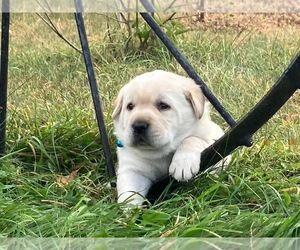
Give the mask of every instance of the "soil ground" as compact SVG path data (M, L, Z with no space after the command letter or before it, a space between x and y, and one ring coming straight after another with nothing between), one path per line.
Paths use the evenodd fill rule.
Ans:
M203 18L200 13L188 18L183 18L182 22L189 26L195 26L215 28L234 28L241 29L254 28L266 30L276 28L283 28L292 27L300 30L300 13L259 13L255 14L225 13L205 13ZM178 14L177 18L181 19Z

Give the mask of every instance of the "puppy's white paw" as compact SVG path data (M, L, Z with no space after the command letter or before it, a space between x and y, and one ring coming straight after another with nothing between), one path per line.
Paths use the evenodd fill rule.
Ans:
M194 177L199 172L200 166L200 153L197 151L189 151L183 150L179 152L177 151L174 156L172 160L171 164L169 168L169 172L172 177L179 181L187 181Z

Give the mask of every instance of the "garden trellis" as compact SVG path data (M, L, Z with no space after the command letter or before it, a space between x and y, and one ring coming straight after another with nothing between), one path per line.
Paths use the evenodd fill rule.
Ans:
M186 72L199 86L208 100L228 124L230 128L219 140L202 152L201 157L200 171L203 171L223 158L240 146L252 146L252 135L263 126L284 104L300 87L300 53L297 54L288 67L274 85L260 101L239 121L235 121L228 111L223 106L210 90L193 67L162 30L150 13L157 12L148 0L140 0L146 11L140 14L143 18ZM84 11L81 0L75 0L76 11L75 18L82 49L84 60L89 81L98 125L106 161L108 175L112 177L115 176L115 171L103 116L100 97L98 92L95 74L93 69L92 58L89 49L82 13ZM2 21L1 44L0 106L0 154L5 154L6 107L7 99L7 76L9 61L8 51L9 47L9 22L10 18L9 7L9 0L2 1Z

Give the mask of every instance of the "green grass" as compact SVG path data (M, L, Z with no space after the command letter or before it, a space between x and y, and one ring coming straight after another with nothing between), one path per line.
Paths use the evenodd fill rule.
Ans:
M300 237L299 187L300 181L299 92L265 125L255 134L253 147L236 149L229 168L218 178L206 174L189 183L183 185L171 192L165 192L149 209L137 209L125 214L116 202L116 190L107 188L106 184L109 180L105 168L105 163L82 57L59 38L34 14L13 14L11 22L11 37L9 67L9 91L7 129L7 154L0 159L0 237L178 237ZM281 29L275 28L271 31L197 28L177 37L177 45L201 75L215 94L236 119L241 118L267 91L277 79L300 48L300 34L291 28ZM144 51L131 48L124 52L125 39L117 27L112 29L113 41L109 43L104 18L99 15L87 14L85 19L111 146L115 160L115 139L112 132L112 101L123 84L136 75L145 71L160 68L184 74L184 72L163 46L156 44L154 48ZM53 20L65 36L74 44L80 47L73 15L52 15ZM213 117L224 129L228 128L224 121L213 111ZM66 184L60 177L70 178Z

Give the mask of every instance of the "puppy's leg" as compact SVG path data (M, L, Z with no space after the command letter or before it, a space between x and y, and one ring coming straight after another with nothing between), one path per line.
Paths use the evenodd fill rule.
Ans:
M171 176L173 176L176 180L181 181L187 181L196 175L199 171L200 165L200 161L201 153L208 145L207 143L199 138L195 137L188 137L182 141L175 153L169 168L169 172Z
M145 200L145 196L146 196L152 184L152 182L150 179L138 172L130 169L129 169L118 174L117 178L117 182L118 202L127 202L128 200L128 204L137 205L137 206L141 206Z

